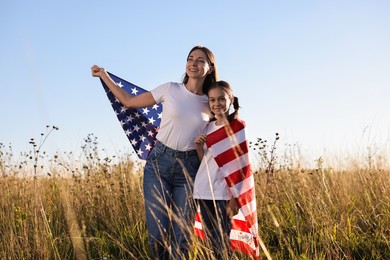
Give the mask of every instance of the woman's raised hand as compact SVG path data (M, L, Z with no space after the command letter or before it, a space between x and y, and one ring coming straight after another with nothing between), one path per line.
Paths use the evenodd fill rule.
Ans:
M92 76L97 77L101 77L103 72L105 72L105 69L98 66L98 65L94 65L91 67L92 75Z

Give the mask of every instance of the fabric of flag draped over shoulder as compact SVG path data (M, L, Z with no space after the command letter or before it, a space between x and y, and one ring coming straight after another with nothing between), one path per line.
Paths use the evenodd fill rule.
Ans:
M239 208L239 213L232 218L232 229L230 234L231 248L238 251L243 252L254 257L255 259L259 258L258 226L254 179L251 168L248 151L249 147L245 132L245 122L237 118L228 125L213 132L207 135L207 139L206 144L217 164L221 170L233 196L235 199ZM198 211L196 218L194 230L196 235L203 239L206 238L202 229L200 215Z
M155 145L156 138L155 138L160 124L162 111L162 104L156 104L152 106L144 108L126 108L111 92L103 81L101 79L101 82L111 103L113 109L127 137L139 158L145 161ZM145 92L145 90L110 73L108 73L113 80L123 89L131 95L135 96Z

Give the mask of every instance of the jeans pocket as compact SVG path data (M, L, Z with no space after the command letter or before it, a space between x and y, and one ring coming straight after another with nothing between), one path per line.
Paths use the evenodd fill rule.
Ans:
M188 158L186 165L189 166L189 171L191 176L194 177L199 169L200 163L198 156L195 156Z
M161 156L164 153L157 147L155 147L152 151L148 158L149 161L150 159L150 161L155 163Z

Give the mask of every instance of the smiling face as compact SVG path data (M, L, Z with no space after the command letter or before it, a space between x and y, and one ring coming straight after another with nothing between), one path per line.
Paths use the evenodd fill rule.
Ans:
M231 105L233 101L233 97L229 96L229 94L220 87L218 87L210 89L208 93L210 110L214 113L216 117L221 117L225 115L229 112L230 105Z
M212 67L211 69L210 63L206 55L202 50L198 49L196 49L190 53L187 59L186 70L186 72L189 78L204 78L209 74L212 72Z

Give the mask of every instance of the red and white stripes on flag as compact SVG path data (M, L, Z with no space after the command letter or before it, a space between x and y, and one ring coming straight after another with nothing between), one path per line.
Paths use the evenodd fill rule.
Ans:
M243 252L254 257L255 259L259 258L258 228L254 178L252 172L248 153L249 149L248 143L245 132L245 122L237 118L228 125L213 132L207 135L207 139L206 144L211 153L222 172L233 196L240 210L238 214L232 218L232 229L230 235L232 249ZM201 227L200 214L198 213L196 217L195 228L195 234L204 239L204 234Z

